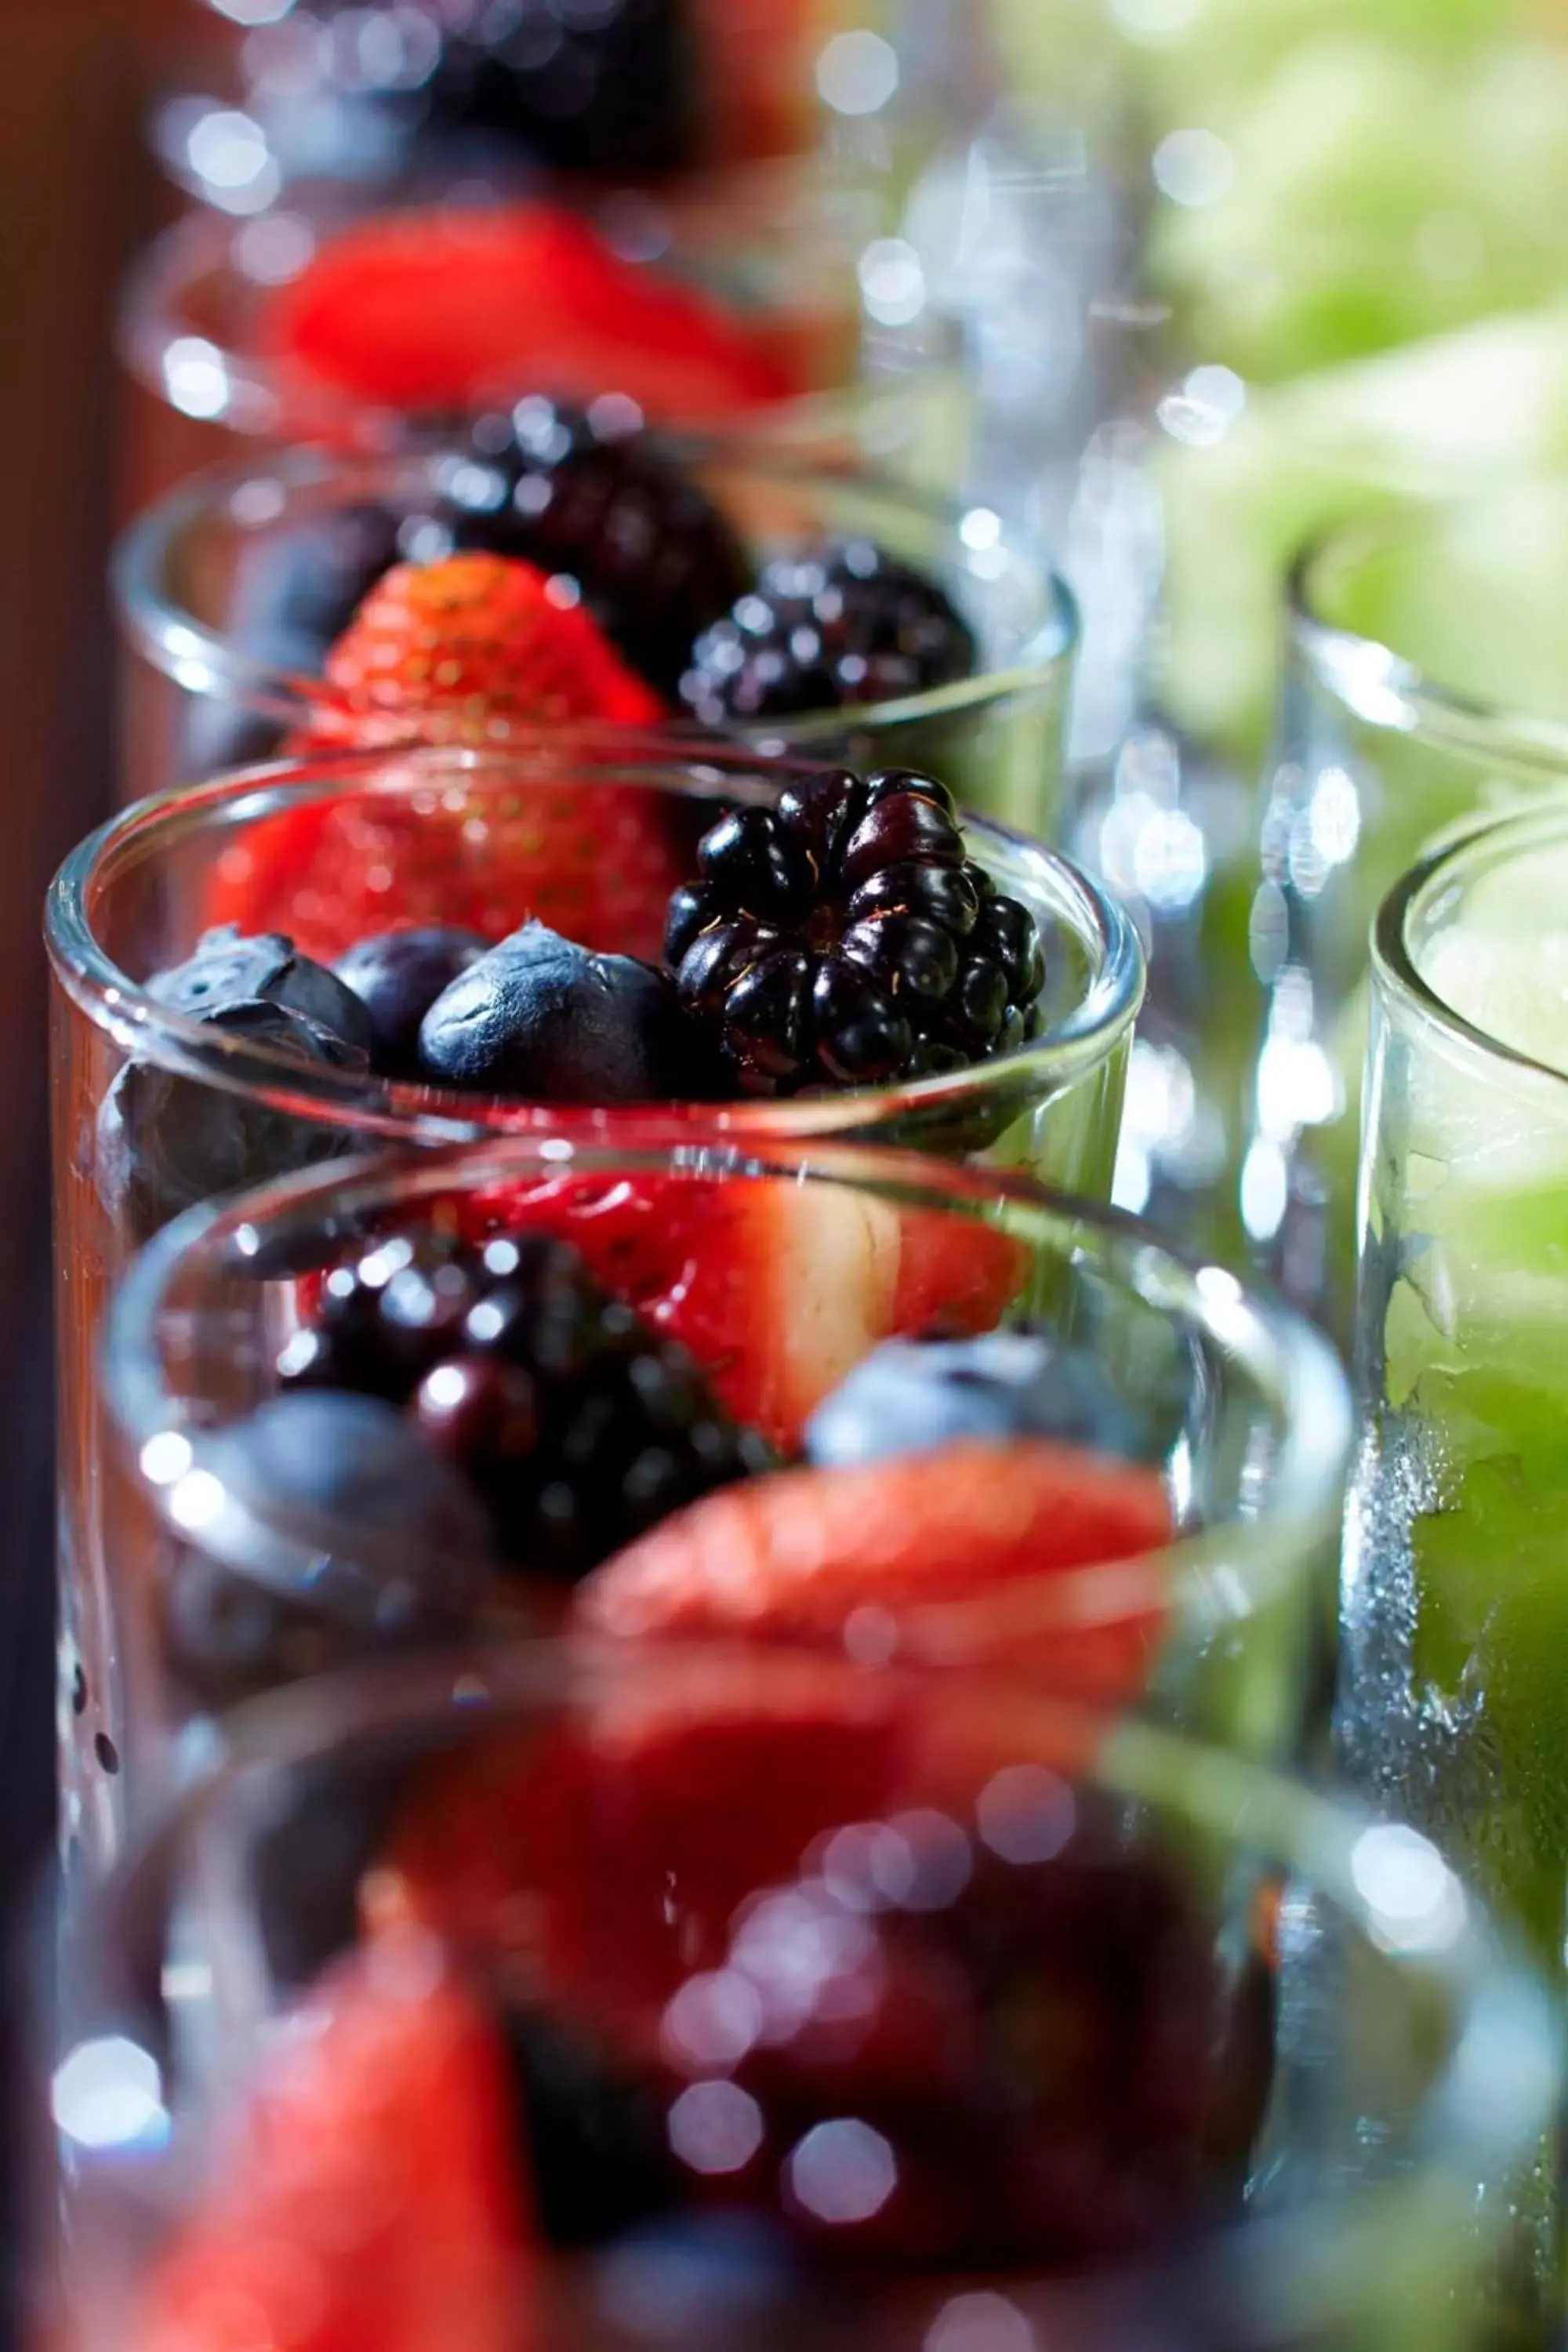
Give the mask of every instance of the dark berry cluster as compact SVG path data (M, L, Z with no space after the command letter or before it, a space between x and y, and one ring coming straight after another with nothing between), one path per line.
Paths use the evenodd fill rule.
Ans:
M432 144L459 141L566 172L630 173L664 172L690 163L696 150L696 48L683 0L299 0L292 19L314 39L296 38L290 48L290 90L295 107L312 95L343 109L363 144L373 124L420 154Z
M884 702L920 694L972 675L977 653L970 630L940 586L864 538L841 540L772 558L730 614L698 636L680 696L699 719L710 725Z
M631 404L606 399L586 414L542 396L531 396L506 414L482 417L469 430L468 443L438 468L439 497L427 518L409 526L410 551L424 560L462 548L522 558L549 572L574 579L602 627L649 684L674 703L696 639L745 593L752 573L745 551L731 524L700 485L646 432Z
M534 921L493 945L458 926L428 925L379 933L355 943L331 970L304 955L282 934L241 935L233 925L204 934L190 958L148 982L151 996L206 1029L326 1071L565 1104L609 1105L709 1097L718 1079L703 1038L685 1015L669 975L634 958L595 954ZM344 1148L330 1125L308 1125L247 1091L228 1094L150 1065L132 1061L117 1076L99 1113L98 1166L108 1205L142 1236L196 1202L271 1177Z
M1026 906L996 892L984 868L967 857L947 789L931 778L900 770L866 778L827 771L785 791L774 810L749 807L727 814L705 837L699 851L700 880L675 894L665 941L682 1003L714 1038L739 1089L756 1096L877 1084L955 1072L990 1055L1013 1050L1037 1033L1045 964L1038 928Z
M407 1412L429 1444L460 1471L484 1502L499 1555L520 1570L574 1580L670 1512L768 1464L767 1448L730 1419L689 1353L645 1328L631 1309L599 1287L577 1251L551 1236L534 1234L470 1249L429 1236L388 1238L328 1276L317 1318L293 1335L279 1362L283 1385L375 1396Z
M755 566L735 529L704 486L641 422L636 405L610 395L584 412L537 394L457 430L432 458L423 492L397 514L362 506L312 519L259 541L237 585L232 627L254 657L305 674L318 667L375 582L395 561L434 562L465 550L518 558L575 584L596 621L633 668L669 704L712 726L868 705L921 693L973 674L978 652L968 626L939 585L865 539L804 542Z

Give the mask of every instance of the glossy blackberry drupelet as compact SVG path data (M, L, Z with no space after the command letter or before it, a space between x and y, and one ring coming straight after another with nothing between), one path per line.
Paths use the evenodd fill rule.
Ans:
M865 777L826 771L784 793L775 809L746 808L725 815L705 836L699 851L700 881L678 890L671 903L665 944L683 1003L712 1035L740 1092L763 1096L892 1082L948 1073L1017 1047L1038 1033L1045 961L1038 928L1026 907L995 891L982 867L967 858L945 785L909 771Z
M429 1444L463 1472L486 1505L498 1554L521 1569L574 1581L666 1515L715 1488L772 1465L766 1445L731 1421L686 1350L658 1337L597 1286L576 1250L546 1235L490 1242L479 1251L427 1234L382 1241L329 1277L317 1321L289 1340L278 1367L285 1386L357 1391L405 1407Z
M929 691L974 673L976 646L967 625L939 585L866 539L842 539L773 557L728 614L697 637L679 694L693 714L707 725L879 703Z
M600 625L640 675L675 707L694 641L744 593L752 572L741 541L712 500L636 422L636 409L606 398L589 415L541 395L531 395L509 412L479 418L439 470L439 494L426 513L411 518L402 528L402 553L420 562L468 548L521 558L548 572L574 579Z
M700 61L685 0L395 0L364 6L360 0L309 0L296 13L322 26L313 54L321 82L342 103L372 110L422 149L442 142L479 142L501 160L520 158L563 172L627 175L677 169L695 160L700 111L695 79Z

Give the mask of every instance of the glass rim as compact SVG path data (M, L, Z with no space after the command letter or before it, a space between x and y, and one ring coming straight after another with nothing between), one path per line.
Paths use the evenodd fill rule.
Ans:
M1438 891L1462 884L1468 866L1498 852L1505 864L1543 844L1568 842L1568 804L1549 804L1476 818L1433 847L1394 883L1379 905L1372 925L1372 959L1375 981L1385 995L1443 1034L1449 1043L1489 1063L1554 1087L1568 1087L1568 1071L1510 1045L1460 1013L1426 980L1412 951L1410 934L1415 919Z
M1405 734L1470 760L1500 760L1517 769L1544 772L1568 772L1568 719L1532 714L1443 683L1428 675L1422 665L1383 642L1332 621L1316 601L1321 566L1335 559L1353 561L1467 512L1482 512L1499 493L1471 493L1437 499L1404 499L1345 517L1312 534L1296 552L1286 577L1286 614L1289 642L1323 691L1358 720L1383 732Z
M1268 1495L1252 1518L1223 1517L1134 1560L1020 1580L1002 1593L923 1605L902 1624L914 1656L965 1658L975 1638L1121 1621L1144 1609L1180 1611L1183 1622L1247 1616L1301 1575L1339 1525L1353 1433L1349 1383L1329 1340L1288 1304L1215 1265L1191 1256L1130 1213L1053 1192L1030 1176L865 1145L741 1147L721 1129L674 1145L583 1146L561 1137L514 1137L437 1150L340 1160L183 1213L143 1247L121 1280L104 1318L99 1356L105 1402L122 1445L162 1514L169 1517L170 1482L147 1479L142 1459L148 1444L172 1433L184 1441L173 1482L205 1466L211 1431L185 1417L163 1379L158 1328L166 1297L192 1260L223 1251L254 1258L268 1243L316 1240L401 1203L526 1177L661 1175L697 1181L730 1172L740 1182L773 1178L870 1191L904 1207L973 1215L1010 1210L1017 1232L1052 1236L1064 1255L1091 1236L1113 1279L1156 1312L1186 1315L1268 1399L1281 1432L1268 1470ZM250 1554L300 1566L321 1559L320 1543L229 1496L236 1540Z
M129 523L112 554L110 577L121 627L136 649L154 668L195 694L233 700L248 710L294 723L339 700L324 679L256 660L180 604L168 587L173 552L186 532L228 509L241 494L265 483L281 500L340 486L337 502L374 498L376 481L387 474L428 468L457 449L451 431L424 430L404 436L394 449L342 454L300 442L241 461L226 459L187 477ZM1010 663L891 700L736 724L734 740L773 751L805 751L852 732L875 739L920 723L952 719L1042 696L1068 673L1079 642L1082 624L1075 593L1057 569L1029 562L1042 589L1042 617ZM862 494L945 530L956 542L968 504L930 494L861 465L836 467L787 437L742 430L663 437L671 446L767 487ZM713 730L676 716L659 725L673 740L711 740Z
M615 1136L680 1132L695 1121L759 1140L849 1132L892 1112L955 1111L993 1096L999 1086L1047 1087L1054 1092L1107 1059L1131 1029L1142 1000L1146 965L1134 923L1121 905L1070 859L979 814L960 812L968 836L994 842L1043 887L1079 936L1098 949L1100 967L1079 1002L1038 1039L959 1072L828 1096L594 1108L482 1097L301 1063L272 1048L218 1033L160 1003L112 962L93 930L92 899L101 879L146 836L177 836L255 799L300 797L317 782L321 798L392 772L416 788L422 772L544 781L564 760L591 766L584 788L622 783L696 795L814 772L814 763L750 753L743 747L591 728L544 730L492 750L432 746L341 751L223 772L203 784L172 787L123 809L83 839L57 872L45 902L44 937L58 981L79 1009L128 1054L231 1092L245 1091L291 1116L325 1117L382 1139L447 1142L524 1128Z
M1331 1905L1359 1942L1395 1970L1408 2007L1435 1984L1451 2004L1452 2027L1419 2102L1408 2164L1379 2179L1330 2187L1316 2179L1302 2206L1205 2227L1194 2242L1057 2277L1021 2266L994 2283L1022 2299L1060 2286L1073 2294L1235 2266L1259 2298L1266 2339L1289 2344L1366 2292L1354 2263L1385 2257L1390 2223L1427 2214L1437 2192L1471 2210L1477 2174L1527 2158L1552 2114L1563 2061L1563 2025L1542 1983L1486 1907L1423 1834L1356 1802L1172 1728L984 1675L955 1682L896 1664L873 1670L882 1685L931 1706L973 1706L993 1690L1014 1744L1079 1759L1087 1782L1248 1853ZM549 1635L338 1672L247 1702L226 1717L221 1748L207 1750L93 1899L98 1931L78 1939L77 2007L85 1990L125 2011L142 2009L157 1974L146 1965L186 1854L222 1824L225 1803L254 1823L244 1795L269 1777L323 1763L415 1723L504 1724L636 1676L719 1675L728 1661L784 1677L801 1669L800 1654L724 1644L661 1643L652 1660L612 1642ZM1409 1902L1411 1864L1419 1863L1424 1903ZM867 1670L834 1661L846 1683ZM935 2290L950 2294L955 2274L937 2273Z
M264 354L237 349L231 336L218 341L187 313L191 290L203 280L236 275L233 244L248 230L304 214L308 232L311 203L345 215L344 227L384 213L388 204L363 184L319 176L286 183L278 198L260 214L232 215L186 192L184 208L144 246L125 274L116 320L115 348L128 373L161 403L238 434L259 437L277 435L284 410L276 372ZM390 198L393 210L489 209L532 200L584 215L621 195L663 202L677 219L780 188L824 204L843 191L802 168L821 157L810 153L708 165L683 175L679 187L616 183L589 188L542 172L496 178L493 169L478 197L461 198L416 181ZM348 389L324 381L311 387L308 410L312 431L348 436L370 447L401 436L411 422L409 411L362 399ZM825 420L855 414L873 385L847 385L788 394L750 404L743 415L761 427L820 409ZM171 393L169 356L184 341L195 342L216 371L220 398L194 411L182 405ZM711 420L671 416L664 430L711 429ZM933 372L949 384L961 380L956 362Z

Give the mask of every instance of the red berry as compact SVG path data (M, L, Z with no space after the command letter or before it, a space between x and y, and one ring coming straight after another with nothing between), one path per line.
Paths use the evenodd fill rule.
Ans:
M465 2352L522 2352L531 2334L524 2289L530 2242L500 2040L422 1937L392 1937L336 1967L308 1999L299 2027L271 2047L233 2141L222 2147L127 2338L136 2352L427 2352L437 2344L462 2344Z
M418 740L449 741L482 749L515 728L597 719L629 725L652 724L661 714L658 696L623 664L572 590L521 559L472 551L428 565L395 564L378 580L326 658L325 676L332 693L312 718L316 740L373 746Z
M455 1204L459 1223L475 1238L541 1228L574 1241L599 1279L663 1333L682 1342L703 1367L732 1416L788 1452L795 1448L810 1413L881 1339L942 1328L958 1335L993 1328L1022 1287L1029 1262L1021 1244L979 1219L903 1206L834 1185L753 1179L733 1181L650 1176L610 1181L568 1175L464 1196Z
M610 391L630 396L651 419L721 420L740 407L783 398L805 388L775 329L745 324L676 278L620 258L583 218L538 204L416 210L378 216L332 237L272 302L267 334L289 385L307 415L322 385L362 404L411 412L468 411L541 389L586 403Z
M1051 1625L1049 1580L1070 1571L1135 1559L1169 1542L1173 1526L1163 1487L1154 1473L1047 1441L971 1441L849 1468L791 1470L713 1496L668 1519L588 1580L578 1595L577 1613L595 1630L621 1636L731 1635L843 1646L863 1619L940 1653L1026 1650L1059 1689L1121 1698L1142 1688L1163 1612L1146 1591L1135 1593L1107 1623ZM1037 1594L1044 1624L1029 1603Z
M368 935L396 926L454 925L495 941L535 918L593 950L658 958L666 906L685 868L679 811L655 793L629 786L520 782L511 791L466 780L459 770L428 778L388 765L385 791L353 787L338 797L283 807L247 826L216 862L207 885L205 917L208 923L237 922L244 931L280 929L306 953L334 960Z
M616 2034L645 2057L654 2054L663 2004L690 1972L720 1963L735 1907L757 1888L792 1877L812 1840L843 1822L876 1815L900 1783L905 1728L872 1681L857 1689L844 1675L810 1659L715 1657L710 1661L676 1661L636 1689L624 1680L549 1730L509 1734L426 1776L394 1839L377 1899L481 1958L504 1958L509 1977Z

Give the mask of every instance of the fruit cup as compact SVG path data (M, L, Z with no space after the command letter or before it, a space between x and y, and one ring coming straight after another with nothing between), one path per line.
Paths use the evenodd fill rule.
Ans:
M1474 499L1385 510L1331 530L1300 557L1291 578L1289 640L1270 782L1261 820L1261 866L1252 927L1255 964L1266 989L1254 1067L1251 1139L1242 1170L1241 1205L1249 1237L1275 1280L1348 1335L1353 1268L1354 1160L1367 1016L1367 939L1380 899L1425 849L1489 810L1555 793L1568 776L1568 726L1561 683L1562 631L1555 586L1568 540L1568 486L1536 482Z
M352 650L355 614L395 563L438 566L470 550L526 566L542 612L494 624L505 642L592 630L613 684L584 677L570 698L523 690L487 719L478 740L505 740L512 717L657 719L661 711L689 730L865 766L922 765L942 773L962 803L1030 832L1047 831L1057 804L1077 623L1069 591L991 510L950 508L853 469L819 469L799 456L737 442L683 451L659 446L602 407L583 417L532 399L462 434L395 456L342 461L300 450L204 475L177 490L132 527L118 559L118 593L128 635L154 672L132 780L163 784L312 733L353 740L357 715L327 677ZM398 717L423 736L455 716L410 684Z
M1342 1721L1346 1757L1361 1779L1441 1837L1560 1979L1568 1895L1568 1844L1562 1794L1568 1736L1555 1644L1568 1634L1561 1568L1568 1530L1568 1460L1563 1433L1568 1390L1561 1322L1568 1263L1568 1065L1562 1021L1568 818L1555 806L1500 819L1421 862L1385 898L1375 929L1363 1169L1356 1367L1366 1424L1346 1559Z
M632 1661L593 1645L539 1643L314 1685L233 1719L225 1753L103 1900L67 2001L51 2095L66 2175L63 2278L81 2352L231 2352L261 2342L321 2352L374 2344L410 2352L627 2352L634 2346L873 2348L1069 2344L1084 2352L1460 2352L1545 2338L1547 2284L1509 2201L1557 2092L1561 2039L1550 2003L1430 1843L1164 1729L1100 1717L1020 1686L711 1648Z
M82 1708L71 1724L67 1811L89 1870L113 1841L127 1780L100 1769L96 1739L106 1718L141 1809L210 1713L288 1677L469 1629L573 1623L650 1651L679 1636L960 1666L986 1663L1125 1706L1143 1706L1259 1754L1289 1750L1312 1696L1349 1437L1344 1382L1326 1346L1214 1267L1191 1270L1144 1229L994 1171L693 1127L674 1148L611 1151L551 1136L320 1171L182 1219L137 1264L110 1328L103 1397L117 1423L78 1522L95 1582L78 1577Z
M90 1355L107 1288L138 1242L192 1202L378 1141L427 1146L516 1130L609 1141L656 1128L675 1137L714 1130L752 1147L836 1133L1025 1167L1091 1197L1108 1192L1142 966L1134 933L1118 908L1065 861L977 819L966 826L974 879L942 865L927 878L952 922L972 918L983 877L996 908L1007 895L1044 944L1044 983L1035 1009L1004 1024L1033 1038L942 1074L868 1086L745 1099L724 1066L737 999L727 993L718 1031L656 967L672 892L689 915L696 843L727 805L752 803L732 843L787 786L808 790L822 772L715 751L696 761L655 742L641 762L560 733L500 752L342 753L229 777L132 809L82 845L58 880L47 920L57 981L54 1016L66 1586L77 1598L91 1704L89 1751L101 1731L115 1768L121 1738L105 1686L103 1505ZM531 1100L499 1066L484 1083L436 1084L390 1033L364 1024L375 987L353 1003L326 961L400 923L437 953L437 973L393 963L394 994L409 982L420 1003L503 934L546 954L531 1003L555 1034ZM824 984L855 1008L881 1001L847 968ZM218 962L187 961L216 923L238 932L214 941ZM848 1052L875 1035L852 1022L838 1042ZM755 1042L772 1053L782 1006ZM933 802L918 822L943 835ZM669 1100L686 1078L703 1099Z
M489 174L447 197L425 182L374 205L340 188L302 188L281 208L239 222L201 210L180 216L147 250L130 278L121 316L121 352L134 375L181 415L251 434L329 439L339 446L382 446L417 419L470 413L537 388L585 401L611 391L631 398L665 425L711 425L854 382L859 320L854 201L827 177L781 164L706 176L665 191L569 190Z

